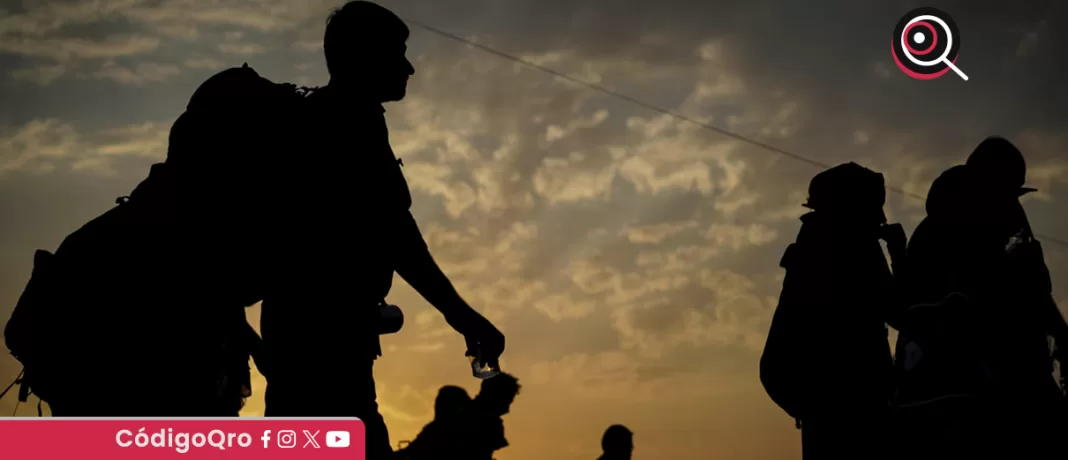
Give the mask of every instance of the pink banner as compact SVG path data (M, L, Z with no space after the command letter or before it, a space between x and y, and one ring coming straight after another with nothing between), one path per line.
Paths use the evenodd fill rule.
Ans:
M364 424L356 418L229 418L194 419L64 418L0 418L0 444L4 458L43 460L67 460L81 458L98 458L112 460L191 459L195 460L232 459L278 460L285 459L318 460L364 460L366 454Z

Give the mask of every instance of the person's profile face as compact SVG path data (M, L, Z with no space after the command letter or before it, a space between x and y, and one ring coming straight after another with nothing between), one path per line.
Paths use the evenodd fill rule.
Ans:
M376 92L380 95L380 102L400 101L405 97L409 77L414 74L415 70L413 66L406 56L407 47L405 41L399 41L382 47L374 57L375 79Z

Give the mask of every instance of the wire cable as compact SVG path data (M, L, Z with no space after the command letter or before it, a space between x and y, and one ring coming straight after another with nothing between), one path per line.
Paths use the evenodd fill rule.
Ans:
M686 116L679 113L635 98L594 83L583 80L488 46L459 36L419 21L403 18L403 20L422 29L437 35L469 46L504 59L512 61L601 93L623 100L652 111L667 115L677 120L689 123L724 136L794 160L824 169L828 169L832 166L814 159L766 143ZM887 185L886 189L895 193L922 201L926 200L925 196ZM1049 235L1034 233L1040 239L1068 248L1068 241Z

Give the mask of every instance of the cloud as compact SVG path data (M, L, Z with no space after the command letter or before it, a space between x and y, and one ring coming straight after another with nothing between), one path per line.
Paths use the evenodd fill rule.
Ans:
M533 179L534 189L537 194L548 199L550 203L567 202L594 199L607 199L611 184L615 176L615 166L610 166L598 171L591 172L568 166L572 163L568 159L544 158L542 166L534 175Z
M764 224L735 225L715 223L710 225L704 235L706 239L712 242L714 246L738 251L749 246L762 246L778 240L778 231Z
M161 82L180 73L179 66L172 64L162 64L151 62L143 62L138 64L132 69L109 62L93 74L96 78L109 79L121 84L134 85L143 85L150 82Z
M82 138L73 125L54 119L42 119L31 121L17 129L0 138L0 174L18 170L36 167L74 155L81 144Z
M443 198L445 207L449 215L456 217L476 203L475 190L466 181L449 181L453 171L449 166L435 163L414 162L405 165L404 172L411 189L421 191L432 196L439 196Z
M126 36L113 36L100 40L93 40L77 38L52 38L38 40L11 38L0 41L0 52L18 54L27 56L52 58L57 61L64 62L76 59L103 59L144 54L155 50L160 45L160 40L155 37L130 35Z
M79 131L75 124L55 119L39 119L31 121L20 127L0 130L0 174L21 171L50 172L58 166L66 166L75 171L104 174L114 174L113 165L117 159L134 157L161 159L165 156L170 123L142 123L108 129L86 134Z
M189 58L184 61L184 66L195 69L204 69L215 70L222 69L226 64L220 60L212 57L200 56L195 56Z
M10 73L11 77L17 80L27 80L45 86L49 85L56 80L66 74L68 70L66 65L62 64L56 64L52 65L44 65L13 70Z
M729 270L704 268L700 270L697 285L689 286L688 297L659 295L641 302L631 303L617 310L615 316L615 325L620 334L625 349L632 349L641 355L653 358L661 357L682 345L700 348L710 346L739 346L756 353L762 349L767 326L774 303L774 297L761 295L758 284L750 277Z
M600 399L610 399L647 400L655 395L655 389L647 385L641 385L638 381L639 364L628 354L621 352L606 352L597 354L581 353L574 353L554 360L535 363L531 368L528 378L533 385L552 385L568 388L584 397Z
M686 231L697 228L699 222L695 221L688 221L684 222L675 222L654 224L645 226L628 227L622 230L621 234L627 238L631 243L646 244L660 244L666 239Z
M262 45L251 43L222 43L217 45L217 49L222 52L227 54L246 55L251 55L266 53L266 48Z

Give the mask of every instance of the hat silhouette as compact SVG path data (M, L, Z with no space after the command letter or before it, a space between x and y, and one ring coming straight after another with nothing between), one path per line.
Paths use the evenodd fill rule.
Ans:
M1026 179L1026 162L1021 152L1008 140L999 136L993 136L985 139L979 144L968 158L966 164L974 173L976 177L983 185L996 193L1020 196L1036 191L1037 189L1024 186Z

